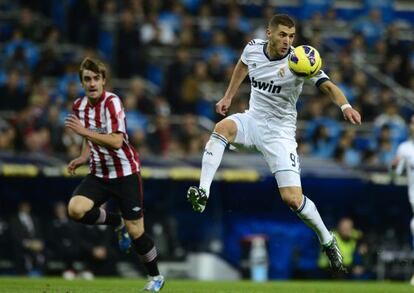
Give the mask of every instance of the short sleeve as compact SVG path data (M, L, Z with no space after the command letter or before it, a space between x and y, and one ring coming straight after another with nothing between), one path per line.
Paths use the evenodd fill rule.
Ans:
M80 118L79 112L79 108L82 100L83 99L80 98L76 99L72 106L72 113L78 118Z
M318 87L324 82L330 80L329 76L322 70L320 70L317 75L309 79L316 87Z
M244 48L240 57L240 60L246 65L248 65L248 58L249 44L247 44Z
M125 112L121 101L119 97L110 97L106 103L105 111L106 119L106 125L108 133L114 133L119 132L126 133L125 118Z

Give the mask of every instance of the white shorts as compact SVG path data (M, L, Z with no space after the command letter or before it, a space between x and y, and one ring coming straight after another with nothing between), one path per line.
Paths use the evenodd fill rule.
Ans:
M247 112L232 115L226 118L235 122L237 126L237 133L234 143L243 145L247 147L255 147L261 152L271 171L275 176L277 181L278 187L301 186L299 158L297 154L297 144L295 139L286 134L281 127L263 119L258 119L254 117Z

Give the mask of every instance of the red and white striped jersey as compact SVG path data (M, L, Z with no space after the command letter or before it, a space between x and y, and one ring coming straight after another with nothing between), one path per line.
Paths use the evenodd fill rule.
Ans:
M104 91L98 102L94 105L89 104L87 96L76 99L72 108L74 113L80 120L84 127L88 128L89 130L103 134L107 134L119 132L123 134L123 143L121 148L116 150L99 145L88 140L88 143L91 151L90 156L90 173L99 177L109 179L123 177L140 171L140 163L138 154L134 148L129 142L126 127L126 118L123 106L119 97L112 93Z

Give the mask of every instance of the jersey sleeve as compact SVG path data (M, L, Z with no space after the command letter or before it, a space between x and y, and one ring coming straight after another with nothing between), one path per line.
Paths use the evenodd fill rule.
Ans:
M263 40L259 39L252 39L252 40L248 42L244 48L240 58L242 62L246 65L249 65L250 60L251 56L250 56L253 49L254 48L259 45L261 45L264 43Z
M403 172L405 164L406 159L405 158L405 149L403 144L400 144L397 150L396 156L399 160L397 165L395 171L398 175L401 175Z
M108 101L105 108L106 124L106 126L108 133L114 133L119 132L126 133L125 112L121 101L119 97L113 97L108 100Z
M330 80L329 76L322 70L320 70L317 75L309 79L316 87L318 87L324 82Z
M249 49L249 44L247 44L244 48L240 57L240 60L246 65L248 65L248 61Z
M79 111L79 107L81 103L82 99L81 98L77 98L79 99L76 99L72 105L72 113L78 118L80 118Z

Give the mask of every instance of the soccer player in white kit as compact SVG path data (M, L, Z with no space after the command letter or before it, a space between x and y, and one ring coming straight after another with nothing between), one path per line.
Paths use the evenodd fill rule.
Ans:
M403 142L398 146L396 154L392 162L392 167L395 171L396 174L401 175L405 169L408 179L408 193L409 201L411 205L414 214L414 114L411 118L409 126L410 135L409 139ZM414 215L410 222L410 228L412 236L412 244L414 249Z
M287 15L278 14L273 16L269 22L266 32L267 40L255 39L249 42L244 49L240 59L236 65L224 97L216 105L216 111L221 115L225 116L240 85L248 74L251 82L251 92L248 111L229 116L217 123L211 136L206 145L202 161L201 177L199 187L192 186L188 189L187 197L195 211L202 212L206 205L212 181L220 163L227 144L235 143L257 148L263 155L271 171L275 176L282 199L299 217L316 232L322 246L330 261L332 269L336 272L345 272L342 262L342 256L339 250L335 239L325 226L314 203L302 193L298 155L296 151L297 145L295 138L297 113L296 103L306 78L294 75L288 68L288 58L295 35L295 22ZM342 110L345 119L354 124L361 124L360 114L351 107L343 93L329 78L324 72L320 71L315 77L310 78L311 82L330 97Z

